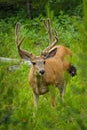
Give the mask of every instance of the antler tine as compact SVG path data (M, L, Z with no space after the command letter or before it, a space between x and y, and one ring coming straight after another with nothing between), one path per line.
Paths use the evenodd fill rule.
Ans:
M41 55L45 55L44 56L48 54L50 49L51 49L55 46L56 38L55 41L51 44L45 49L41 52Z
M51 49L55 46L56 42L58 42L58 34L56 30L54 30L54 39L53 41L51 29L50 19L47 19L47 22L45 19L43 22L47 31L49 35L50 44L47 48L43 50L41 54L43 55L47 55Z
M54 37L56 41L57 43L58 41L58 33L55 29L54 32Z
M20 29L20 25L19 21L16 25L16 29L15 27L16 31L15 29L16 37L16 41L19 54L21 58L26 59L30 58L34 55L33 54L21 48L20 47L21 43L24 41L25 37L23 37L20 41L19 39Z
M48 18L47 20L43 20L44 25L48 33L49 37L49 44L52 44L53 40L52 36L51 25L50 19Z
M15 30L16 36L16 42L18 46L19 43L19 37L20 27L20 23L17 23L16 26Z
M21 43L24 41L25 37L25 35L19 42L19 38L20 28L20 24L19 21L16 25L16 39L17 47L20 48Z
M58 34L56 30L54 31L55 35L55 39L53 43L52 41L52 45L51 43L47 48L43 50L41 54L44 55L46 55L55 45L57 41L58 43Z

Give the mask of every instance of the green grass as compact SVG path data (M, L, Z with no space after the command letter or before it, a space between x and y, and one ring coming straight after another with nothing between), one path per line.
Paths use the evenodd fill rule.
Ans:
M77 67L77 76L74 77L69 80L66 89L66 93L64 97L64 101L62 103L60 100L58 96L58 91L56 88L56 107L54 108L51 107L50 94L48 93L40 97L37 112L35 112L35 109L33 103L33 94L28 82L28 75L30 67L28 65L22 64L20 68L18 70L14 71L9 71L9 67L15 64L13 63L4 63L0 61L0 130L55 130L86 130L87 128L87 78L86 80L87 74L86 70L87 62L87 51L84 50L84 45L87 49L86 43L84 44L84 36L83 38L81 37L83 30L81 28L82 25L79 26L79 32L76 28L75 24L78 24L74 21L66 15L55 18L52 22L52 27L57 29L59 37L59 44L67 46L70 48L73 54L72 63L73 64ZM41 50L48 46L48 37L45 29L44 28L40 18L35 18L37 19L30 20L26 19L25 21L19 20L22 21L21 30L21 36L26 35L26 38L22 45L22 47L33 53L37 55L39 55ZM3 19L0 23L1 30L0 35L1 39L0 40L0 56L12 58L19 58L15 42L15 24L17 21L16 17L14 22L14 18L9 18L8 21L10 22L6 22Z

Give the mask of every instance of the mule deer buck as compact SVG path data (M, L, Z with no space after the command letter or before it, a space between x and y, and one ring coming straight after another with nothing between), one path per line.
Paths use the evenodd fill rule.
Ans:
M55 44L58 40L57 38L57 34L55 31L55 38L47 48L41 52L42 53L38 56L33 55L32 53L25 50L20 47L25 37L23 37L20 41L19 38L20 29L20 25L18 22L16 25L16 41L19 54L22 59L25 59L31 61L32 65L29 74L29 78L28 76L29 83L33 91L34 99L34 104L37 109L38 103L39 94L40 95L47 93L49 90L51 93L51 100L52 106L55 106L55 95L53 91L56 91L53 89L57 88L59 89L60 97L64 96L63 95L64 89L65 89L64 72L65 71L67 67L66 66L64 70L65 62L65 60L63 63L63 59L66 54L64 54L68 51L63 50L62 54L60 54L61 52L58 54L58 51L62 49L60 48L63 46L55 46ZM71 53L70 54L71 56Z

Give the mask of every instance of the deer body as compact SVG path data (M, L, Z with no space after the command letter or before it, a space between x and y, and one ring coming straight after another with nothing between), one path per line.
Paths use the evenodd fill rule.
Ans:
M56 60L56 58L48 58L50 59L46 59L45 64L42 65L44 65L43 67L39 66L41 64L38 64L38 60L36 61L36 65L33 65L30 70L28 79L29 81L29 83L33 91L35 103L34 103L37 108L38 100L39 95L41 95L47 93L50 89L50 85L51 87L52 85L53 89L58 88L60 93L60 95L61 97L65 88L64 81L64 75L63 64L61 60L61 59ZM55 106L55 96L53 93L51 96L52 101L51 99L52 106ZM40 68L41 67L43 71L44 69L44 73L42 74L39 72L42 70L37 71L37 68ZM42 59L39 58L39 62L41 61L42 63ZM35 66L39 65L38 66L38 67Z
M34 93L38 94L40 95L45 93L48 92L49 88L49 85L54 85L52 86L56 87L60 86L63 79L64 78L63 73L64 73L63 69L63 65L60 59L58 62L56 59L52 58L49 59L47 59L45 65L44 64L45 73L42 75L41 75L38 73L36 73L35 68L36 70L35 66L32 66L31 70L30 68L29 77L29 81L30 85L32 88Z
M57 51L54 57L55 58L57 59L55 60L59 60L60 59L62 61L63 65L63 69L69 73L69 75L73 77L74 76L77 74L77 71L75 66L71 65L72 53L69 48L61 45L57 45L53 47L50 51L51 51L56 48L57 48ZM69 59L67 59L68 56Z
M45 73L43 75L39 75L39 73L37 73L37 69L34 64L33 66L32 66L29 73L29 82L34 94L34 97L36 97L35 100L35 104L37 104L38 103L37 98L38 96L48 92L49 91L49 87L50 85L54 87L55 89L57 86L58 90L59 88L60 96L62 96L65 89L64 73L65 71L69 69L70 65L70 64L71 63L64 58L68 55L71 59L72 55L72 54L70 50L66 47L59 45L60 46L55 46L51 49L49 53L56 49L56 52L54 56L50 58L48 58L47 57L46 62L43 67L42 70L45 70ZM52 98L51 96L52 100L52 106L54 106L55 102L54 94ZM40 56L39 59L41 59ZM38 63L38 60L37 61ZM40 66L39 67L40 69Z
M70 61L66 60L66 56L70 57L71 59L72 57L72 53L69 48L66 47L61 45L57 45L55 46L51 49L57 48L57 51L54 57L55 58L57 59L55 60L59 60L60 59L62 61L64 70L68 70L71 64Z

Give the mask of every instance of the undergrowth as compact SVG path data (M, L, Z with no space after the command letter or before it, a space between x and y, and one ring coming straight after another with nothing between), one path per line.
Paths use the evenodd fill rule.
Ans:
M67 83L66 91L63 102L61 102L58 96L58 90L56 90L56 108L51 108L50 94L48 93L40 97L39 103L38 105L38 109L36 113L33 104L33 94L28 82L28 75L30 67L28 65L22 64L20 68L15 71L11 71L10 72L9 67L15 64L13 63L4 63L0 61L0 130L86 130L87 128L87 78L86 80L87 74L86 70L87 62L87 50L86 42L84 45L84 37L80 37L83 35L84 30L83 26L84 24L82 20L77 21L76 17L71 18L67 15L66 15L62 13L57 17L52 20L52 26L54 29L55 27L58 32L59 41L58 44L64 45L68 47L69 47L73 54L72 63L72 64L76 66L77 70L77 75L69 80L68 85ZM43 17L39 17L32 20L27 19L25 20L19 20L21 23L21 28L20 37L24 36L25 34L26 38L24 42L23 41L22 47L36 55L39 55L42 49L46 48L48 45L48 38L47 33L42 23L42 21ZM6 20L1 20L0 25L1 30L0 35L0 57L19 58L15 42L15 25L18 20L18 18L10 17L12 18L4 19ZM81 23L78 25L79 21Z

